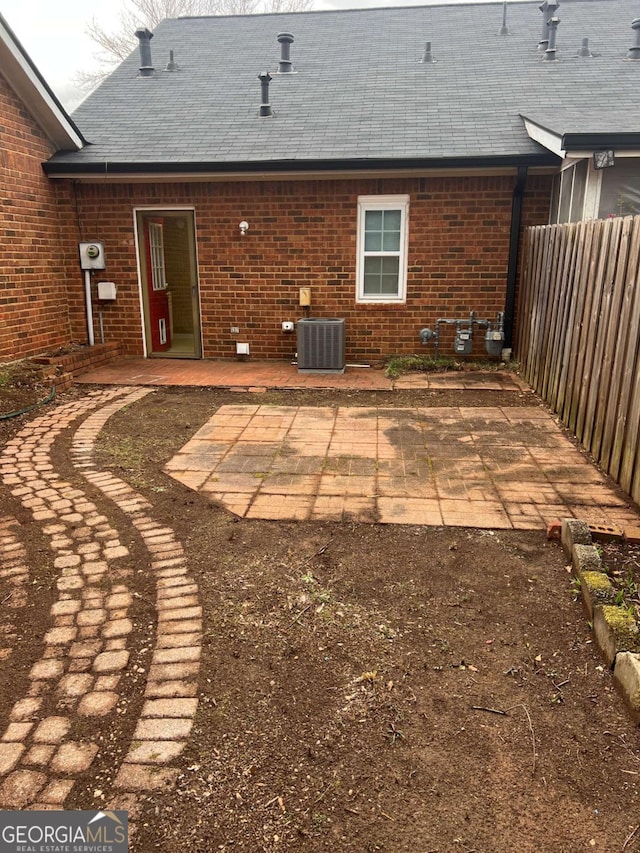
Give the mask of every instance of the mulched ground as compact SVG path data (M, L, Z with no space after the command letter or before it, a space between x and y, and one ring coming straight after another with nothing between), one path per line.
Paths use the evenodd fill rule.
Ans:
M45 399L51 394L51 382L47 381L40 366L28 361L23 361L8 365L0 365L0 417L27 409Z
M252 522L235 518L162 474L162 463L222 402L371 406L376 395L277 393L253 396L183 389L160 390L112 420L101 441L102 461L145 493L185 542L205 600L206 651L201 711L177 791L155 801L140 837L141 849L237 850L456 851L620 849L637 823L640 770L639 738L593 648L585 617L574 598L562 551L540 533L511 533L420 527ZM531 404L531 395L468 394L464 405ZM448 405L460 395L422 393L421 404ZM417 395L392 395L395 405L415 404Z
M205 641L199 713L177 786L146 798L132 849L139 851L347 851L410 851L414 853L617 850L640 852L640 735L627 716L608 672L597 657L580 603L575 600L562 551L541 532L498 532L453 528L240 520L163 474L163 465L221 404L377 405L380 395L289 392L254 395L199 389L161 389L112 418L99 441L100 463L128 481L154 505L153 516L172 526L184 545L204 603ZM460 405L460 393L397 392L384 395L384 405ZM533 395L464 391L464 405L536 405ZM90 773L69 807L94 807L95 779ZM134 546L137 534L113 507L103 507ZM22 531L34 556L43 543L30 524ZM65 442L56 448L56 465L66 465ZM3 422L0 437L10 435L16 426ZM5 513L14 502L2 491ZM151 594L141 574L140 594Z

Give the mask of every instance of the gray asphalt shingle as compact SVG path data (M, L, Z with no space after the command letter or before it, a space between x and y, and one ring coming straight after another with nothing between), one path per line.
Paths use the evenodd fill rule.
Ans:
M156 74L153 78L138 77L139 56L137 50L74 112L73 118L91 144L80 152L56 154L52 163L192 164L194 168L246 162L387 159L503 157L507 159L538 155L545 150L526 135L523 114L559 130L566 114L567 130L600 128L639 129L640 62L625 58L635 36L630 26L638 11L633 0L566 0L559 9L558 63L544 62L537 47L543 17L536 2L511 4L508 9L509 36L501 36L502 3L168 20L157 26L151 45ZM284 30L294 34L291 55L297 74L276 75L280 50L275 36ZM259 118L260 83L256 75L265 69L274 73L270 95L275 117ZM581 58L576 55L583 37L589 37L594 59ZM421 64L426 41L431 41L435 64ZM173 73L163 71L171 49L181 69Z

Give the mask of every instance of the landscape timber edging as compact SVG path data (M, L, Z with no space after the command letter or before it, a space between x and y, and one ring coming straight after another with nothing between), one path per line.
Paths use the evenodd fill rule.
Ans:
M640 724L640 628L636 620L627 608L615 604L615 590L603 566L598 549L593 545L591 530L587 523L573 519L564 519L562 523L561 540L564 551L571 560L573 574L579 582L582 601L593 631L595 642L602 656L613 673L614 680L635 722Z

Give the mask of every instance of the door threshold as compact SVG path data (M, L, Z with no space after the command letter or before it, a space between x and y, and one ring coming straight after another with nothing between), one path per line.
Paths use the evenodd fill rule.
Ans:
M146 357L156 359L172 359L195 360L199 360L202 358L198 355L181 352L172 353L168 352L161 353L151 353Z

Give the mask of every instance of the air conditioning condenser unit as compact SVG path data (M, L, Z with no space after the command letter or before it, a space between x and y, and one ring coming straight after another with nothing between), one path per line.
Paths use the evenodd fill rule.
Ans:
M344 373L345 367L345 320L332 318L306 318L297 321L297 336L298 368L299 372L316 373Z

